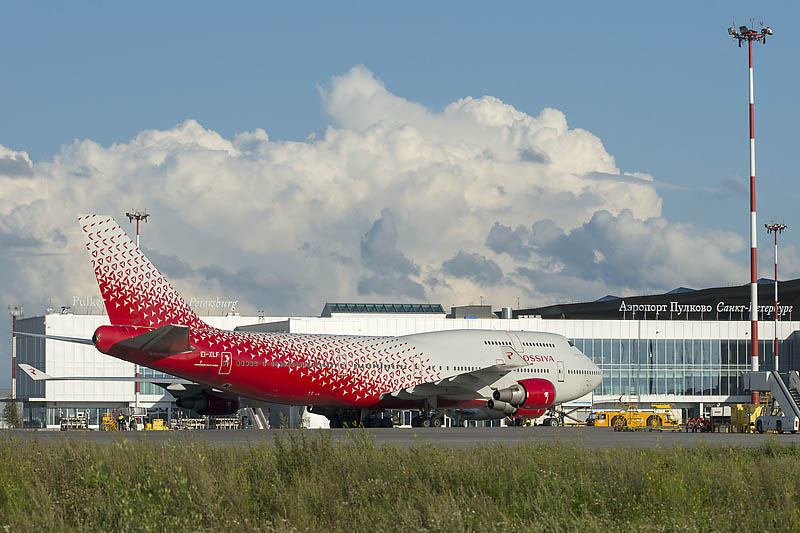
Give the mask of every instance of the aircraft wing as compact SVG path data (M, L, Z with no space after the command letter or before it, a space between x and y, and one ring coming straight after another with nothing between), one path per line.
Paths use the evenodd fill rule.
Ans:
M195 382L175 377L136 377L94 376L53 376L27 364L19 363L18 365L29 377L35 381L70 381L74 380L83 381L123 381L147 383L154 383L162 386L168 390L173 386L196 385Z
M517 368L527 366L527 364L517 352L512 349L503 352L504 357L495 359L495 363L479 369L454 375L437 381L419 384L395 391L384 393L380 396L381 401L394 399L405 400L422 400L436 398L461 401L484 398L479 390L491 384L499 377Z

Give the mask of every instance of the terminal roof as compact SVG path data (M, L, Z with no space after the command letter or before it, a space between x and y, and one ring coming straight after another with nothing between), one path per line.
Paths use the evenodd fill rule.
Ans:
M351 313L368 314L377 313L400 314L444 314L445 312L441 304L397 303L326 303L321 315L323 317L330 317L332 313Z

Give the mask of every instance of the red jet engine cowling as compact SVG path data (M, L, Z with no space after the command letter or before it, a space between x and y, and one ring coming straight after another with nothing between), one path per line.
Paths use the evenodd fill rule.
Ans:
M552 405L555 399L555 386L548 380L539 378L523 379L504 389L494 390L493 399L489 400L487 405L489 409L500 411L509 416L516 415L520 409L529 410L536 410L545 409Z

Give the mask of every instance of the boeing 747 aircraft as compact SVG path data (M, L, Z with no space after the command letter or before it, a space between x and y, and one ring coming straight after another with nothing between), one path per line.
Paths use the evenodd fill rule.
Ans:
M184 379L167 389L177 397L178 404L202 414L221 415L233 413L240 407L240 397L275 403L309 406L310 411L328 417L332 427L360 423L369 426L383 423L378 414L388 408L419 409L414 426L441 426L446 410L461 419L490 419L511 416L538 417L551 407L583 396L598 387L603 375L596 365L560 334L487 330L452 330L393 337L379 337L225 331L208 326L193 311L111 217L90 214L79 218L92 264L111 324L99 327L90 342L103 353ZM59 338L79 342L88 340Z

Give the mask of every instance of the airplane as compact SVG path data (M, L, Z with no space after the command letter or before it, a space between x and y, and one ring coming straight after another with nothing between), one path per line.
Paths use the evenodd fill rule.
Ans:
M603 379L600 369L563 336L552 333L490 330L450 330L391 337L342 335L240 332L217 329L203 322L111 217L98 215L79 216L90 258L111 325L99 326L91 340L41 335L31 335L94 345L99 352L178 377L172 382L167 378L154 378L176 397L176 404L201 414L221 416L237 412L244 399L291 405L306 405L310 412L328 417L332 428L357 425L368 427L391 426L391 420L380 415L387 409L414 409L420 412L412 421L412 427L442 427L445 413L459 420L484 420L511 417L537 418L558 404L577 399L593 391ZM57 379L50 376L35 376L39 379Z

